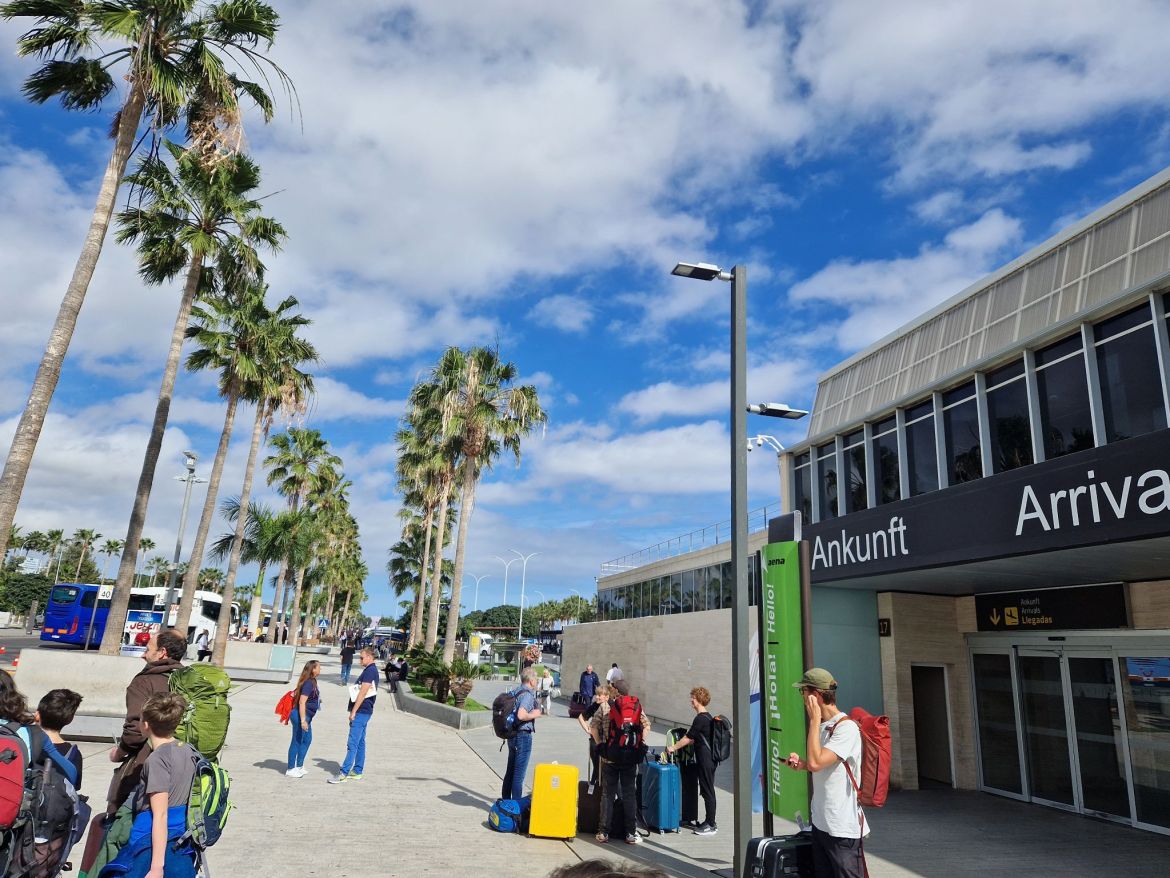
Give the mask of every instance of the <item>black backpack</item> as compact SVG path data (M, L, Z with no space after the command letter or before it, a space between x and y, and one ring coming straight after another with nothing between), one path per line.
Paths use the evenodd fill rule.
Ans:
M27 727L30 737L30 761L26 772L24 803L5 843L6 877L11 878L54 878L68 867L68 855L84 833L90 821L91 809L65 774L67 763L63 754L57 753L50 754L44 746L43 732L33 727Z
M733 738L731 722L723 715L714 715L711 719L711 735L710 746L713 759L716 765L730 758Z
M507 741L516 736L518 732L516 725L517 697L523 687L503 692L494 699L492 707L492 718L493 728L497 737Z

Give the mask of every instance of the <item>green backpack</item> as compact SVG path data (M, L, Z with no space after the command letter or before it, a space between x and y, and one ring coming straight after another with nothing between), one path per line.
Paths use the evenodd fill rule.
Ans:
M227 699L231 686L231 679L222 669L208 664L196 664L173 671L170 675L169 687L171 692L182 695L189 705L175 733L176 738L189 744L210 760L215 760L224 745L228 731L231 709Z

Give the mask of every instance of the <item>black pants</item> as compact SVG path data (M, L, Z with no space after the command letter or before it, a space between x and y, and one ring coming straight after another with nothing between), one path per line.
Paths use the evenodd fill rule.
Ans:
M607 762L602 762L602 796L599 826L601 832L608 834L610 829L615 795L619 797L623 809L627 834L633 834L637 825L637 779L638 765L620 766Z
M208 659L212 654L212 650L199 649L197 659L199 661L204 661Z
M709 748L697 747L697 759L696 764L699 793L704 802L705 817L704 822L712 826L716 825L716 807L715 784L714 780L715 766L709 752L704 752Z
M813 825L812 831L814 874L819 878L866 878L867 874L862 847L862 839L832 836Z
M595 741L590 737L589 747L590 771L589 779L596 784L601 782L600 765L600 759L598 747Z

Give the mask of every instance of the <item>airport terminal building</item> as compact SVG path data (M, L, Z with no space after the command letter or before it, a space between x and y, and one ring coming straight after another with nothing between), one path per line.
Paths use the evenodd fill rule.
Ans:
M895 743L893 780L905 789L938 784L985 791L1170 834L1170 189L1170 168L820 377L807 439L781 455L783 504L802 513L812 554L814 657L841 680L843 703L889 714ZM723 541L604 571L599 583L600 622L565 631L564 664L620 662L655 716L688 720L685 692L704 684L730 704L729 545ZM762 531L752 534L752 554L766 539Z

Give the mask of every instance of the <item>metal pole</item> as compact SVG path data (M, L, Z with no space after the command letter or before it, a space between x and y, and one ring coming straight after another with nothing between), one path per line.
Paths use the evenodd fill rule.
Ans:
M732 508L731 569L734 587L732 610L732 666L733 726L739 730L735 736L734 763L734 848L733 873L737 878L743 874L748 846L752 835L750 701L749 600L746 552L747 548L746 351L746 309L747 275L745 266L735 266L731 273L731 501Z
M188 474L185 480L186 484L175 550L169 573L167 591L165 592L163 628L171 628L169 611L174 599L175 583L186 523L190 498L195 478L194 473L196 461L194 457L189 457L186 463Z

